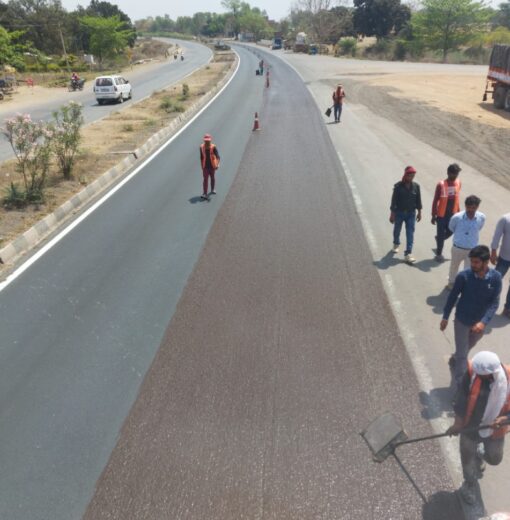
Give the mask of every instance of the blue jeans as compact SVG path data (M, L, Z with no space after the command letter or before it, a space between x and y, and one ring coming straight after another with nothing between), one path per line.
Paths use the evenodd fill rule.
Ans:
M443 217L436 217L436 224L437 228L436 229L437 233L435 238L436 238L437 249L436 252L437 255L441 255L443 250L445 240L449 238L452 234L448 226L449 222L451 218L451 214Z
M495 268L501 275L502 279L510 268L510 261L502 259L503 258L499 257ZM504 306L505 310L510 310L510 287L509 287L506 298L506 301Z
M411 254L413 245L416 217L415 211L410 212L396 211L395 214L395 218L393 234L393 243L400 246L400 235L403 223L405 223L406 233L406 244L405 255Z
M334 104L334 113L335 121L340 121L340 119L342 111L342 104Z

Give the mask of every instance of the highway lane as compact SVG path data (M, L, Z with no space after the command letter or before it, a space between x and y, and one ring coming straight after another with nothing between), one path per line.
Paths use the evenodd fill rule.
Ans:
M274 519L400 519L455 520L461 516L441 452L434 442L399 449L401 462L414 481L416 489L393 458L376 465L358 433L376 416L387 409L397 412L414 436L431 432L427 421L421 418L418 383L366 241L346 177L317 107L300 78L288 66L270 58L272 87L266 93L261 118L262 131L251 137L235 180L211 230L202 253L184 291L162 343L88 509L84 519Z
M185 61L175 60L171 57L164 62L147 65L140 68L134 67L132 71L125 72L124 76L129 80L133 88L133 100L125 103L136 102L169 85L179 81L207 63L212 58L212 51L206 46L193 42L164 39L170 42L178 42L184 51ZM21 111L30 114L33 120L47 120L51 117L51 113L67 102L74 101L81 103L84 107L83 112L85 124L101 119L113 111L122 110L122 105L111 103L99 106L94 95L92 82L86 82L83 92L69 92L63 89L61 98L55 100L39 102L35 99ZM0 141L0 162L13 156L12 147L3 137ZM7 103L0 107L0 122L14 114Z
M349 171L349 186L356 198L358 211L363 220L365 234L369 238L372 259L379 272L420 381L422 412L431 422L437 431L444 431L452 422L452 390L447 361L454 348L453 329L451 322L444 334L439 331L439 323L447 294L444 288L447 278L451 244L445 247L446 263L438 264L433 259L435 227L431 226L428 217L436 183L442 178L449 163L458 162L462 167L461 178L464 196L475 193L482 199L481 209L488 217L481 235L481 243L489 244L497 221L501 215L508 212L509 192L488 177L494 172L479 170L470 165L463 151L453 146L449 154L442 153L427 142L422 132L413 135L409 130L401 128L393 121L349 100L349 88L341 125L326 125L344 167ZM485 67L436 64L390 63L348 60L279 53L283 58L299 70L320 107L327 106L334 85L340 80L347 84L351 76L380 70L416 73L427 71L470 74L483 78L486 72ZM420 183L424 207L424 219L417 225L414 253L418 261L412 269L402 262L402 255L390 255L391 228L387 220L392 186L408 163L418 169L416 181ZM510 459L507 455L498 467L489 467L481 483L483 501L488 512L510 511L510 498L506 489L510 474ZM504 362L508 361L508 319L497 314L474 351L487 349L496 351ZM458 451L458 439L449 439L442 443L451 474L458 486L462 481ZM504 283L502 295L507 295L508 275ZM501 136L507 135L509 130L501 128Z
M152 360L217 212L236 173L251 130L254 112L260 108L263 82L254 82L255 59L252 54L241 50L241 65L230 85L208 109L140 172L70 233L0 293L0 505L0 517L12 520L66 520L80 518L101 472L115 444L119 429L135 398L145 373ZM217 177L217 196L209 203L198 202L201 189L198 147L205 132L211 132L223 158Z

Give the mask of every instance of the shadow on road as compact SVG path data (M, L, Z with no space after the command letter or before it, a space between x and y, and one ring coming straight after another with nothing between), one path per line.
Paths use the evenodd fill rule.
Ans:
M403 261L395 256L397 255L390 250L386 255L379 260L372 263L379 269L387 269L395 266L399 264Z
M423 391L419 392L419 399L422 406L421 416L425 419L429 420L443 416L445 412L449 415L453 416L452 401L455 391L455 386L453 378L452 379L449 387L444 387L432 389L428 393Z
M441 491L432 495L423 506L422 511L422 516L423 520L465 520L461 506L456 492Z
M428 305L432 307L432 310L435 314L442 315L443 311L449 292L449 290L444 287L439 295L432 295L427 297L426 302Z
M199 196L194 196L196 197L191 197L189 200L190 203L193 204L204 202L210 202L210 199L203 199Z

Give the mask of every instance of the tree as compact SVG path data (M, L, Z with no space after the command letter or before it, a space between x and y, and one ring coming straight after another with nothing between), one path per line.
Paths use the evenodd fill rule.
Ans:
M510 29L510 0L505 3L499 4L499 9L496 13L494 19L494 23L500 26L506 27L506 28Z
M105 58L110 58L122 53L128 44L129 39L132 35L132 31L124 29L124 22L120 20L118 16L114 16L109 18L102 18L88 16L81 18L82 25L86 27L90 33L90 51L97 57L100 65Z
M379 39L386 37L393 31L398 33L405 24L410 19L411 15L409 7L401 4L400 0L354 0L353 24L357 33L367 36L375 36Z
M424 0L423 9L414 15L411 22L414 36L417 40L421 40L426 48L441 51L443 62L446 61L448 53L471 40L475 33L486 28L488 14L482 3L471 0Z
M23 71L24 65L23 52L29 50L29 46L18 43L18 42L22 37L25 31L18 31L10 32L0 26L0 68L4 65L9 65Z
M240 25L239 21L242 4L241 0L222 0L221 4L229 13L228 21L231 29L234 33L236 40L240 31Z

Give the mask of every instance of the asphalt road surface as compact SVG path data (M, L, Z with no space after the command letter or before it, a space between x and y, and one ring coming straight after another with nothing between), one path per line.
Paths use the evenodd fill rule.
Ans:
M175 60L171 57L159 64L141 68L136 67L132 70L123 74L130 82L133 88L131 102L135 102L150 95L155 91L163 88L182 79L207 63L212 56L211 50L203 45L192 42L176 40L167 40L172 43L178 41L180 46L185 50L185 61ZM93 82L86 82L83 91L72 92L62 89L62 98L50 102L46 101L40 102L36 99L29 105L23 108L23 113L30 113L32 120L48 120L51 116L52 112L59 109L62 104L73 101L83 104L83 113L85 124L101 119L111 112L120 110L123 106L115 103L109 103L99 106L93 92ZM12 148L4 137L0 141L0 162L13 156ZM14 115L9 109L9 105L0 106L0 121Z
M429 423L421 417L420 389L367 242L345 174L323 120L308 90L295 72L278 60L269 59L271 87L266 91L260 115L262 130L249 139L234 182L212 227L153 362L85 514L86 519L337 519L460 519L459 505L438 445L432 442L399 448L400 466L392 457L382 464L373 463L359 432L374 418L386 410L396 411L412 435L430 434ZM167 268L157 273L148 269L151 277L167 276Z
M0 292L0 440L0 518L8 520L67 520L81 518L94 490L94 485L114 448L120 428L135 399L144 376L154 357L183 289L203 246L206 237L238 168L251 131L254 112L260 109L263 91L262 82L254 82L255 56L242 50L242 61L238 72L227 88L210 107L130 181L28 269ZM199 145L205 132L211 132L224 159L218 174L218 195L209 203L200 203L202 179L199 163Z

